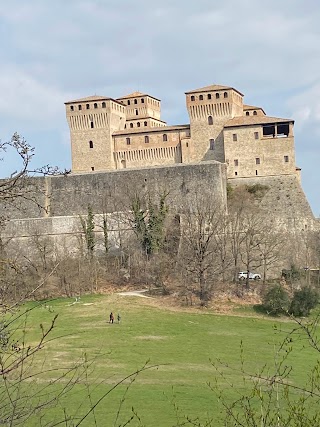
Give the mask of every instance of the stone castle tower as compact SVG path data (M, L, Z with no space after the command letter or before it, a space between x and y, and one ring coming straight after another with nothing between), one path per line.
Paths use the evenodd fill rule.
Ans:
M262 108L243 104L243 93L231 87L218 85L212 85L186 92L186 104L191 124L168 126L161 118L161 101L150 95L137 92L116 99L100 96L94 96L66 102L67 119L70 127L72 156L72 173L103 171L125 168L136 168L185 163L196 163L208 160L212 160L227 164L227 174L229 179L279 175L296 175L293 129L294 120L267 116Z

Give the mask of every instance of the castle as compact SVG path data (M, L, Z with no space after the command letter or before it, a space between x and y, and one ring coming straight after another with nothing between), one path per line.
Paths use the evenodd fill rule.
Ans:
M295 157L293 128L294 120L267 116L263 108L243 104L243 93L231 87L218 85L212 85L186 92L186 104L191 124L168 126L161 118L161 101L153 96L137 92L116 99L100 96L93 96L66 102L66 113L71 135L72 163L72 173L80 174L90 172L108 171L126 168L135 168L183 164L214 160L227 165L227 179L287 175L297 175L299 171L295 164Z

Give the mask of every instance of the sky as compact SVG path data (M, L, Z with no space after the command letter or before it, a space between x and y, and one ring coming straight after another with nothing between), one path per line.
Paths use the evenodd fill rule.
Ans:
M169 125L189 123L184 92L211 84L219 84L234 87L245 95L244 103L263 107L268 115L295 119L296 164L302 168L302 185L315 215L320 217L320 24L320 0L115 0L13 0L0 3L0 138L2 142L9 140L16 131L35 147L33 166L56 165L63 169L71 169L70 137L65 115L65 101L97 94L115 98L137 91L150 94L162 100L162 117ZM20 167L18 158L8 151L0 164L0 177L7 176Z

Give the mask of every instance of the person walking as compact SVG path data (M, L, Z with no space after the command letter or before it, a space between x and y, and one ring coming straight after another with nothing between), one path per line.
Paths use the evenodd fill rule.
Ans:
M114 316L112 312L111 311L109 318L109 323L112 323L113 325L114 321Z
M121 319L120 313L118 313L117 317L118 325L120 323Z

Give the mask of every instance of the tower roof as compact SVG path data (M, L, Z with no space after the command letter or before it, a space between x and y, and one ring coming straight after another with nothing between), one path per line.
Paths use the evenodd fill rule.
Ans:
M82 102L86 102L104 100L111 100L119 103L118 101L112 98L104 96L96 95L92 95L94 96L90 96L73 100L65 102L65 104L78 103Z
M136 98L144 96L144 97L146 96L154 99L158 101L160 101L161 100L157 98L148 94L139 92L140 91L136 91L132 93L125 96L120 97L116 98L120 100L123 99L132 98Z
M241 92L234 88L233 87L220 85L213 84L208 86L207 86L197 89L195 89L184 93L187 94L202 92L215 91L225 90L229 90L231 89L237 92L242 96L244 96Z

